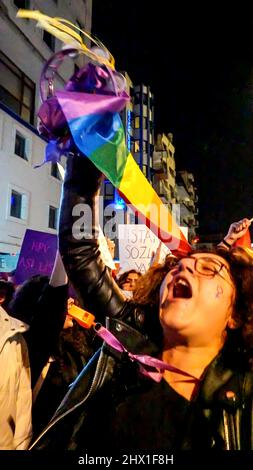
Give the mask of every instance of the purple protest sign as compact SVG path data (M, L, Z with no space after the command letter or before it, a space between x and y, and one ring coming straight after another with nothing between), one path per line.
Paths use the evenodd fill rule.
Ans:
M53 268L57 247L57 235L47 233L33 230L27 228L24 238L15 274L15 280L17 284L21 284L32 276L37 274L50 276Z

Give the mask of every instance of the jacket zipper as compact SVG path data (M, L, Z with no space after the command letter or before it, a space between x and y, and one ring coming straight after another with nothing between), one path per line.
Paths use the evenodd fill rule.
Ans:
M100 379L101 375L100 370L105 367L104 366L106 363L106 358L105 356L101 356L97 365L96 371L89 390L88 391L86 396L83 400L64 412L63 414L56 418L53 422L48 424L48 425L44 430L38 437L28 450L32 450L35 445L42 439L47 432L53 428L56 424L70 413L83 404L84 404L87 399L93 394L96 389Z
M223 410L223 418L224 434L225 446L225 450L239 450L241 449L240 444L240 432L239 425L240 419L239 414L239 410L236 410L236 411L235 415L229 413L225 410Z

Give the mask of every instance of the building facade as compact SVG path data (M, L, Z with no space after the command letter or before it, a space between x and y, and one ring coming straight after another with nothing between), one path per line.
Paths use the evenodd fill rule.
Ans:
M102 185L101 194L104 198L104 209L109 205L114 205L115 210L123 211L123 219L125 222L126 207L124 202L119 195L117 191L110 181L106 179ZM133 152L134 145L133 142L133 103L131 98L125 107L120 113L120 115L124 129L125 133L126 144L129 152ZM125 70L124 72L120 72L124 75L126 82L126 90L127 94L131 97L132 93L133 85L131 79ZM106 214L105 216L104 224L106 221Z
M118 224L135 223L135 218L128 209L124 201L120 196L117 190L109 180L105 179L101 189L101 194L103 197L103 227L105 235L110 238L111 236L111 226L109 222L110 233L107 233L107 222L112 221L114 218L116 222L113 226L113 233L115 245L115 258L118 258L119 253L118 236ZM120 72L124 75L126 82L126 91L130 98L125 108L120 113L120 115L124 129L127 149L133 154L134 149L133 124L134 120L133 103L132 94L133 96L133 84L130 77L126 71Z
M152 157L154 148L154 98L149 86L141 85L133 86L133 135L134 147L133 156L143 172L147 179L151 182L153 161Z
M198 212L197 203L198 199L197 190L195 183L194 175L186 171L178 171L176 179L176 185L177 203L179 206L179 215L180 225L188 227L188 234L190 243L196 236L196 230L199 225L197 215L198 217Z
M176 203L176 175L175 152L175 148L172 143L173 139L172 134L164 135L166 134L158 134L154 149L153 156L153 186L155 190L160 197L167 206L172 210L172 205Z
M173 144L173 135L169 133L167 134L158 134L153 154L153 186L159 196L172 212L177 224L181 227L186 227L188 240L191 242L196 236L196 229L198 226L198 222L197 218L198 212L197 204L198 198L193 174L186 171L176 171L175 148Z
M0 0L0 25L1 35L0 58L0 196L1 200L0 209L0 253L19 253L26 228L52 233L56 233L61 189L61 182L56 165L46 165L40 168L34 169L34 165L38 165L43 161L46 142L38 135L36 113L40 104L40 91L39 82L42 68L46 61L51 55L62 47L62 43L46 32L36 27L36 22L23 19L16 18L18 8L36 9L45 14L66 18L85 30L90 31L91 27L91 18L92 0L46 0ZM84 65L84 57L78 57L75 62L66 60L57 74L56 87L62 87L66 79L73 73L75 65L80 66Z

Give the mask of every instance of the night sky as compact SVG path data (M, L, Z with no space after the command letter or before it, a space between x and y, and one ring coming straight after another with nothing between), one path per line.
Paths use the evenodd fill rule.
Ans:
M200 233L215 233L225 231L231 222L246 217L253 218L253 17L252 10L243 0L232 7L230 2L203 2L203 7L196 6L197 2L174 2L167 0L156 0L152 2L137 0L120 1L112 0L93 0L93 32L109 49L115 58L117 70L126 70L135 84L142 83L150 85L155 97L155 132L173 132L174 138L176 165L177 170L185 169L194 173L199 197L199 209Z

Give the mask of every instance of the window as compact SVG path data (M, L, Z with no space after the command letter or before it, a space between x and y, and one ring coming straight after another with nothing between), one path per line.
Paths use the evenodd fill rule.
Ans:
M25 137L21 135L18 131L16 131L15 146L15 154L26 160L28 160L26 153L26 141Z
M143 129L147 129L148 127L148 121L146 117L143 117Z
M134 153L136 153L140 151L140 148L139 141L135 141L134 144Z
M44 30L43 33L43 40L52 51L56 50L55 49L55 37L48 32L49 31Z
M105 182L104 188L104 192L105 196L107 196L111 198L115 197L114 196L114 189L113 185L109 182Z
M13 129L13 154L18 156L24 160L28 161L31 159L32 141L32 140L29 134L22 128L14 124Z
M139 129L140 127L140 119L137 115L137 117L135 117L134 125L135 129Z
M10 214L13 217L21 219L22 205L22 194L14 190L12 190L11 195Z
M76 26L80 29L75 31L80 35L83 42L85 43L87 39L85 35L80 31L83 31L85 29L83 25L77 20L76 21Z
M48 227L52 229L57 229L58 217L58 209L52 206L49 206L49 216Z
M34 117L35 86L35 85L22 71L1 52L0 53L0 101L25 120L33 125Z
M134 100L134 104L136 105L140 104L141 100L140 99L140 95L139 93L135 93L135 91L133 92Z
M29 196L29 192L13 185L8 185L8 200L7 215L7 219L11 219L15 218L17 222L25 223L26 220L27 222L28 216Z
M29 9L30 7L30 0L14 0L14 5L18 8Z
M52 163L51 166L51 176L52 176L58 179L59 180L61 180L60 174L59 172L57 163Z

